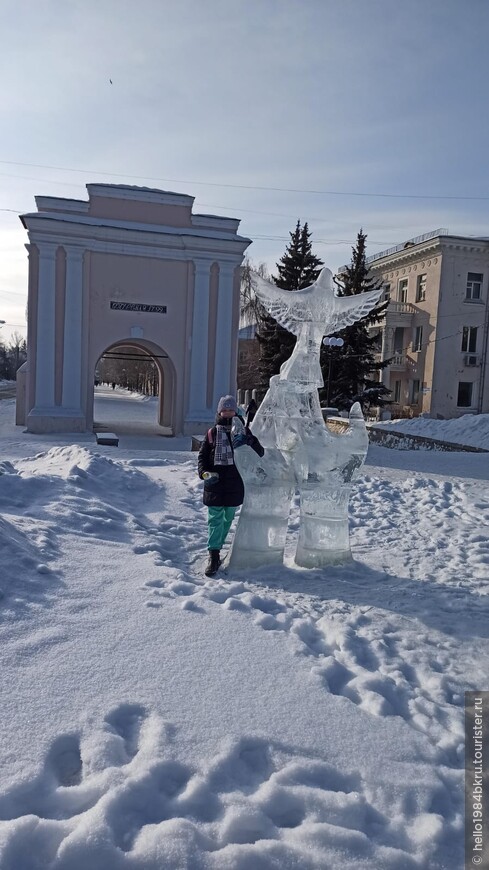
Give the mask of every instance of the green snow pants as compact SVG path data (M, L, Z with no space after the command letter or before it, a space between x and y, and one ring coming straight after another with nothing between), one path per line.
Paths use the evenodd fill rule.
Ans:
M236 507L208 507L208 549L220 550L223 546L236 512Z

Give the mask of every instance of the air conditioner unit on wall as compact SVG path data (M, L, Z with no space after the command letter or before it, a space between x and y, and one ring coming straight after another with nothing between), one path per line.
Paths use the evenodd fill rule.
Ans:
M472 367L480 365L480 358L478 355L474 354L468 354L464 356L464 365L468 367Z

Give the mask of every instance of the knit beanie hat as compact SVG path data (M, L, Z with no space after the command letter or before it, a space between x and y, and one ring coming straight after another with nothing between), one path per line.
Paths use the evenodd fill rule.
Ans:
M223 411L230 410L234 411L236 414L238 411L238 406L236 401L231 395L220 397L217 408L218 415Z

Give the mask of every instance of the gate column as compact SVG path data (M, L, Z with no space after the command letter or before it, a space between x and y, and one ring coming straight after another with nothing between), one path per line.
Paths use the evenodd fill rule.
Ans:
M189 399L187 421L207 421L209 417L209 412L206 407L207 399L208 349L209 317L210 267L210 262L201 260L195 260L194 300L191 345L190 381L189 388Z
M66 256L66 279L65 302L63 366L62 399L62 407L72 410L74 415L82 416L81 405L81 387L82 325L83 291L83 263L84 249L80 247L64 245Z
M35 242L39 252L38 293L37 310L35 365L35 394L34 405L29 416L44 416L52 414L55 404L55 297L56 275L56 253L58 245L54 243Z

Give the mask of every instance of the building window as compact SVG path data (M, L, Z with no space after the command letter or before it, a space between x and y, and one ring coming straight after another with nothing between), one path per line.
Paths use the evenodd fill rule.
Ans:
M390 301L391 295L391 284L389 283L384 283L383 288L383 301Z
M398 301L402 303L407 303L408 279L404 278L399 280L398 287Z
M420 387L420 383L419 379L417 379L412 381L411 392L411 404L415 405L418 404Z
M423 327L418 325L415 329L415 333L413 341L413 352L417 352L421 351L422 347L422 341Z
M420 302L425 301L426 295L426 286L427 274L421 274L417 277L416 294L416 302Z
M466 300L479 300L481 297L481 288L483 280L483 273L475 273L469 272L467 276L466 295Z
M394 383L394 392L393 399L394 403L398 404L400 403L401 395L401 380L396 380Z
M468 408L472 406L472 402L473 382L459 382L458 387L457 407L466 407Z
M461 348L462 352L469 353L475 353L477 344L477 327L468 327L464 326L462 333L462 339Z

